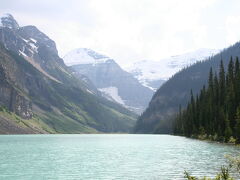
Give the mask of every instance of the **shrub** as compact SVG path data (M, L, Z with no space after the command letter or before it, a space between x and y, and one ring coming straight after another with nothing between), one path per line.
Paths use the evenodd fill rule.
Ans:
M221 172L217 174L215 178L209 178L207 177L199 178L192 176L190 176L188 172L185 171L184 174L185 174L184 178L186 178L188 180L233 180L235 179L231 177L229 171L229 169L223 166L222 168L221 166Z
M229 139L228 143L232 144L236 144L236 140L232 135Z

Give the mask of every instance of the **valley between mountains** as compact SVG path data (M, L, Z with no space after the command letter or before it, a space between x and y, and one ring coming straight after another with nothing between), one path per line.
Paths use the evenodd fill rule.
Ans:
M112 58L88 48L76 48L66 54L63 58L59 57L55 42L33 25L21 27L11 14L5 14L0 20L0 134L52 133L168 133L172 133L172 123L169 119L177 112L179 104L186 105L189 98L189 93L192 88L196 94L207 81L206 71L212 66L216 69L220 59L220 50L210 49L200 49L196 51L159 60L137 60L127 66L121 66ZM230 55L239 55L237 44L221 52L221 57L227 62Z

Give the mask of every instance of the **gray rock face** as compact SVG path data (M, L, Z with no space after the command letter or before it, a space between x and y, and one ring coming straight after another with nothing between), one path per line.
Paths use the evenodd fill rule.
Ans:
M56 55L58 54L58 51L57 51L55 42L52 40L46 35L40 31L34 26L23 26L25 27L21 27L18 32L20 36L24 38L25 39L30 40L35 44L38 46L45 45L43 46L47 46L50 52Z
M64 70L64 63L62 59L58 57L58 53L56 47L55 42L51 40L48 36L41 32L34 26L27 26L15 28L15 23L11 25L3 23L7 18L8 20L7 22L16 22L10 14L8 17L1 17L2 25L0 28L0 39L1 43L6 47L4 48L11 50L29 60L33 64L37 64L39 65L38 69L44 71L51 76L55 76L60 82L62 80L57 71Z
M10 103L9 110L15 113L24 119L31 119L33 115L32 108L32 103L27 99L23 96L21 96L18 92L13 89L11 89L10 98Z
M21 117L25 119L29 119L32 118L33 115L31 103L27 98L23 96L9 84L6 78L7 75L6 74L7 68L4 69L1 63L0 64L0 105L5 106L11 111L14 112Z
M2 17L1 18L1 23L3 27L6 27L11 29L16 30L20 27L19 26L17 22L13 17L11 14L6 14Z
M20 27L15 19L9 13L0 18L0 41L6 49L10 50L28 59L32 64L36 64L40 70L45 71L51 75L50 71L51 63L47 64L42 58L43 54L46 55L40 50L47 46L52 57L53 56L57 56L56 44L34 26L30 26ZM16 64L11 63L11 61L0 63L1 82L0 91L1 92L0 99L0 104L6 106L10 111L14 112L18 115L25 119L31 119L33 114L31 101L28 99L18 91L13 86L17 87L17 89L26 89L29 93L30 86L26 83L32 80L26 80L27 77L23 77L23 73L20 72ZM2 53L2 59L7 57ZM46 58L46 60L51 60L51 58ZM62 59L59 63L63 63ZM9 84L10 82L15 84Z
M79 85L85 90L94 92L96 90L91 90L91 85L87 84L90 82L83 81L81 78L87 79L79 76L81 83L77 82L73 83L74 76L69 68L65 65L63 61L58 55L58 51L57 51L55 42L46 35L40 31L34 26L28 26L20 27L17 23L13 16L8 14L0 19L1 24L0 25L0 41L6 49L10 50L23 57L37 69L49 78L59 83L63 83L71 81L71 83Z
M133 77L133 75L125 71L112 59L106 56L97 53L89 49L78 49L74 50L65 56L64 59L66 63L70 62L70 64L76 64L71 66L77 73L82 74L88 77L99 90L108 94L114 99L120 103L133 110L138 113L141 113L147 106L153 94L152 90L140 84L138 80ZM114 88L117 92L115 93L113 92Z
M72 133L109 132L129 132L135 123L137 115L118 104L108 100L99 95L99 92L86 76L82 75L77 76L76 72L65 65L63 61L58 55L55 43L43 33L39 31L36 27L32 26L19 27L13 17L9 15L0 19L0 107L0 111L5 109L18 115L25 119L30 119L30 117L38 129L33 128L30 132L45 132ZM7 118L4 113L0 113L0 121L6 128L0 128L0 133L12 132L19 128L16 121L11 121L11 117ZM37 118L32 118L33 114Z

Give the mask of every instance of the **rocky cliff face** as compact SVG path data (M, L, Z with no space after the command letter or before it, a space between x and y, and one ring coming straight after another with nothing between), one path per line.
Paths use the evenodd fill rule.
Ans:
M91 82L84 76L76 77L73 71L65 65L63 61L58 55L55 43L43 33L33 26L20 27L11 15L7 15L1 18L0 29L0 106L5 106L7 109L25 119L30 119L34 125L31 131L42 132L49 132L68 133L110 132L118 132L129 131L135 121L135 114L115 103L109 101L98 94L98 92ZM6 118L1 118L5 123ZM3 114L0 108L0 116ZM35 125L39 126L36 131Z
M10 77L14 77L9 73L14 72L11 67L7 67L7 65L4 66L3 54L1 52L0 55L0 105L5 106L11 111L14 112L21 117L25 119L28 119L32 118L33 113L32 110L31 102L26 97L21 95L14 87L9 84L8 79L7 77L12 78ZM9 72L6 71L10 70L9 71ZM7 75L9 74L10 76Z
M147 106L152 96L154 91L140 84L138 80L133 77L133 75L125 71L112 59L104 55L98 53L90 49L80 48L68 53L64 58L64 60L67 64L72 65L71 68L75 69L76 74L82 74L88 77L98 89L108 97L108 98L113 100L138 113L141 113Z
M61 71L68 71L64 65L63 60L59 58L55 43L47 36L41 32L34 26L27 26L21 27L15 24L16 22L11 15L6 15L5 17L1 18L2 22L2 26L0 26L0 39L5 48L10 50L22 56L27 60L40 71L41 71L46 75L55 80L61 80ZM8 21L7 27L3 20L7 21L6 18Z
M1 81L0 84L0 105L7 107L9 110L15 113L21 117L25 119L31 119L33 115L31 103L26 97L22 96L13 88L7 84L3 84L5 83Z

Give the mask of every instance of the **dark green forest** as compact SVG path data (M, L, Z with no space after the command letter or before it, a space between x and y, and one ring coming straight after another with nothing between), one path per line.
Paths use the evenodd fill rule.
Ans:
M200 61L188 67L184 68L175 74L158 89L152 98L147 109L144 112L138 119L135 128L135 133L155 133L166 134L173 133L172 125L173 121L173 117L179 110L179 105L181 105L184 110L187 106L188 102L190 98L190 92L192 88L194 98L197 92L198 94L204 85L207 85L208 81L208 77L210 68L212 67L213 71L219 73L219 66L222 59L224 67L226 70L230 61L231 57L240 57L240 42L237 43L223 50L219 53L202 61Z
M207 84L203 86L199 94L195 95L193 91L190 92L191 95L190 100L186 108L187 109L182 110L180 105L178 114L175 119L173 124L174 134L179 135L183 135L189 137L195 137L203 139L210 139L218 141L230 142L234 142L240 143L240 69L239 60L237 56L234 60L231 56L228 66L226 70L224 67L223 61L221 61L219 69L215 73L212 68L210 70Z

